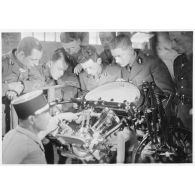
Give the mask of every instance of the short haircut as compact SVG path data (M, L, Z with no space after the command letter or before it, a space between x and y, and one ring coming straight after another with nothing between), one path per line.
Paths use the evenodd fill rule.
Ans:
M112 50L113 49L120 48L125 49L129 47L132 47L132 44L129 36L122 34L120 35L119 35L115 38L113 39L110 46Z
M79 52L78 59L78 63L80 63L78 64L83 63L89 60L90 59L91 59L95 62L96 62L99 56L98 55L95 48L92 46L83 46Z
M74 59L71 55L66 52L64 48L58 48L58 49L54 51L54 53L51 58L51 61L54 62L55 62L60 59L63 58L66 64L70 65L74 65L76 63Z
M23 51L26 57L31 55L33 49L35 49L41 51L42 51L42 46L38 39L37 39L33 37L26 37L24 38L20 41L18 45L17 50L18 53L22 51L22 53Z

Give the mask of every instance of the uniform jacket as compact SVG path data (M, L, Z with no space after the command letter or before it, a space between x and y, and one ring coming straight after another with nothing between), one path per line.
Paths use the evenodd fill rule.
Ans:
M109 49L105 49L100 55L100 57L102 60L102 64L105 65L109 65L114 63L114 59L112 55L110 50Z
M63 76L59 79L58 79L57 83L60 84L65 84L67 83L67 86L66 86L62 89L64 93L64 98L67 99L72 98L70 97L75 97L78 91L79 88L80 90L80 86L78 78L75 74L68 70L66 71L65 71ZM68 84L69 84L71 85L68 86Z
M79 76L81 87L82 90L86 90L89 91L101 85L111 82L115 81L119 78L121 78L121 68L117 65L113 65L115 64L111 65L103 66L103 68L102 72L99 76L98 78L94 78L93 76L89 75L84 71L79 74Z
M177 92L181 95L185 95L188 97L192 97L192 92L193 74L193 70L192 66L193 62L193 55L189 60L184 54L179 56L174 60L174 71L175 81Z
M22 92L26 93L42 87L45 86L45 77L43 71L42 66L39 66L33 67L29 69L22 64L16 57L15 55L16 49L15 49L10 52L2 56L2 81L3 85L2 90L4 96L5 94L8 89L7 85L8 83L22 81L24 85L24 91Z
M3 140L2 147L2 160L3 164L46 164L46 162L43 145L42 144L38 137L33 133L28 130L23 128L19 126L16 127L16 128L8 132L5 136Z
M162 91L167 92L174 92L174 85L171 77L167 67L159 58L152 56L147 56L141 52L139 52L131 68L131 70L127 68L129 67L127 66L122 68L122 78L127 81L131 82L139 88L140 88L144 81L145 82L155 82L156 84Z

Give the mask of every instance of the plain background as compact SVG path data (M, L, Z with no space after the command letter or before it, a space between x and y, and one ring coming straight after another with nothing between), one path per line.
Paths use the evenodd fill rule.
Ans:
M149 0L146 1L142 0L133 1L128 0L112 1L100 0L96 1L84 0L80 1L72 0L68 2L64 0L46 1L37 0L29 1L26 0L8 1L1 2L0 9L0 31L6 32L37 31L95 31L117 31L134 31L143 30L147 31L166 30L195 30L194 15L194 8L193 1L175 1L165 0L161 1ZM10 166L0 165L0 193L4 195L9 194L31 195L42 194L78 194L83 194L87 195L98 194L116 195L131 194L156 194L160 195L177 194L194 194L195 189L194 185L195 165L184 165L180 164L174 165L162 165L158 164L152 165L136 165L130 165L52 165L48 166L26 165Z

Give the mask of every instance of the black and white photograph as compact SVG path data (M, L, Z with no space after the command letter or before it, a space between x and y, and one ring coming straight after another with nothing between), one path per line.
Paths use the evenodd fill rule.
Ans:
M95 31L76 31L54 32L48 31L22 32L1 32L2 48L2 164L124 164L193 164L192 143L192 116L193 50L193 31L134 31L128 30L124 31L119 30L107 31L102 29Z
M194 1L175 1L165 0L161 1L147 0L134 1L128 0L113 1L67 0L44 1L36 0L30 1L19 0L15 1L0 1L0 64L1 68L0 77L2 82L0 86L1 104L0 119L0 182L1 186L0 193L4 195L35 195L39 194L54 195L62 194L69 195L163 195L183 195L194 194L194 135L193 131L194 121L193 107L194 75L193 61L194 41Z

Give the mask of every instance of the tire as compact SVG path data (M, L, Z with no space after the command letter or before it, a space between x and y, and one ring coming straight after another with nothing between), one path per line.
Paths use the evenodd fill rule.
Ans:
M168 135L167 145L163 146L157 145L151 143L151 137L147 134L143 139L135 150L133 154L133 163L192 163L192 132L189 131L183 128L170 128ZM158 139L160 140L160 136Z

